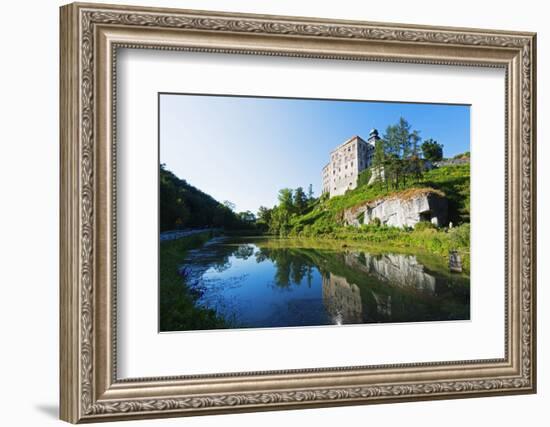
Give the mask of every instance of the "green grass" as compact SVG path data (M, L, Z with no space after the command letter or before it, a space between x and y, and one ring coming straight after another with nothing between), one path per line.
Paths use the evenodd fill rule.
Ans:
M337 242L342 246L380 248L402 252L424 252L447 258L450 250L456 250L461 256L463 263L463 267L467 272L469 268L469 259L470 247L469 243L470 227L468 223L449 229L436 229L432 227L419 227L415 229L405 229L394 227L366 225L359 227L348 226L344 227L334 227L330 232L322 234L308 233L307 229L299 233L291 234L290 238L318 239Z
M342 251L363 251L375 256L390 253L397 253L410 255L414 255L422 265L423 265L430 271L443 275L449 274L448 259L446 255L439 255L420 247L404 246L393 246L390 244L379 243L373 244L361 239L351 240L344 240L324 238L300 238L293 237L289 238L283 238L267 239L259 244L261 248L276 249L284 249L289 248L295 250L318 250L322 252L342 253ZM452 273L458 277L468 277L469 273L469 257L465 255L464 264L464 270L462 274ZM333 269L331 272L344 275L339 273L337 269ZM318 262L317 265L324 265L324 262ZM354 280L358 283L362 280Z
M418 189L433 190L444 193L449 201L449 219L454 225L469 222L470 200L470 168L469 164L443 167L431 170L425 173L423 177L418 180L410 180L398 189L388 189L382 184L376 184L371 186L363 185L340 196L336 196L327 200L320 199L304 214L293 218L291 222L292 228L302 229L306 227L315 225L319 228L326 230L338 225L340 216L343 210L353 207L361 203L374 200L410 189Z
M447 257L449 250L457 250L465 261L469 259L469 247L470 177L470 164L464 164L433 169L425 173L423 177L415 181L411 180L397 190L388 190L383 184L364 185L328 200L321 197L305 214L291 218L289 237L332 239L349 242L359 241L369 245L382 245L397 248L416 248ZM414 229L406 229L375 225L364 225L360 227L344 226L341 219L343 211L359 204L388 196L397 192L410 192L411 189L428 190L436 191L445 195L449 203L449 219L455 226L451 229L436 229L430 225L420 224Z
M418 180L410 180L397 189L387 189L384 184L375 184L371 186L364 185L347 192L343 195L334 197L317 206L323 210L335 213L354 206L365 201L373 200L387 196L393 193L413 188L435 189L444 193L450 201L449 211L452 221L456 223L469 222L470 192L470 164L449 166L433 169L427 172Z
M470 164L449 166L436 169L427 172L423 178L426 185L443 191L446 195L449 201L449 220L456 224L466 223L470 221Z
M173 331L226 328L225 321L216 315L216 311L195 306L196 299L183 279L179 274L178 270L184 259L187 251L201 246L213 236L209 231L180 239L161 242L160 247L160 331Z

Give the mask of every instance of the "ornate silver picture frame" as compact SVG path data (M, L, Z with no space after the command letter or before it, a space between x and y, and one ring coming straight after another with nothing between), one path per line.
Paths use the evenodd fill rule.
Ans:
M536 36L532 33L331 20L77 3L61 7L60 120L61 153L60 286L60 418L72 423L299 408L530 393L536 392L536 194L535 169L536 147ZM116 127L117 51L124 48L308 58L502 68L505 73L505 175L500 178L505 182L505 273L504 358L491 359L315 368L165 377L120 379L117 374L117 338Z

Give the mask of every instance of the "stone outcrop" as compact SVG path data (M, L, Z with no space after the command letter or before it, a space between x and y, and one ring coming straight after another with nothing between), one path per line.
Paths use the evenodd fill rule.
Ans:
M447 224L448 207L448 203L446 198L442 192L431 189L411 189L382 198L360 204L343 212L343 220L346 225L360 226L362 224L369 224L377 218L381 224L398 227L414 227L419 221L428 221L437 226L443 226Z

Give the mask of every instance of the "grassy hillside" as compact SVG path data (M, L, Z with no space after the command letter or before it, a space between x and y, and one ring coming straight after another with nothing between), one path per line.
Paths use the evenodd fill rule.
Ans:
M431 189L439 191L445 194L449 201L449 219L455 225L469 223L470 199L470 167L468 163L463 165L442 167L428 171L417 181L409 181L397 191L388 190L384 184L363 185L342 195L327 199L322 197L314 204L308 210L305 214L293 217L291 221L291 233L298 234L305 231L306 236L330 232L341 226L339 219L343 210L365 202L378 199L405 190L414 188L423 189Z
M469 252L470 188L470 164L448 166L428 171L420 179L407 182L397 190L388 189L384 184L363 185L342 195L331 198L322 197L314 203L301 215L295 215L290 219L289 236L298 237L319 237L360 242L365 244L398 246L403 248L412 247L422 248L430 252L446 256L449 250L458 250L464 255ZM449 219L453 224L453 229L437 229L429 223L419 223L414 229L403 229L372 224L359 227L344 226L341 220L343 210L373 200L412 189L429 189L444 193L449 202Z

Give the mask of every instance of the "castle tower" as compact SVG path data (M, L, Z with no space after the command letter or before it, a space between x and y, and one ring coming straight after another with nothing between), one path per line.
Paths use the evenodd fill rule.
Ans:
M379 134L377 129L375 128L373 128L370 132L368 142L375 146L376 142L376 141L380 140Z
M331 197L344 194L348 190L356 188L359 173L371 166L376 143L380 138L376 129L372 129L369 135L368 142L357 135L350 138L333 150L330 154L330 162L322 169L322 193L329 193Z

